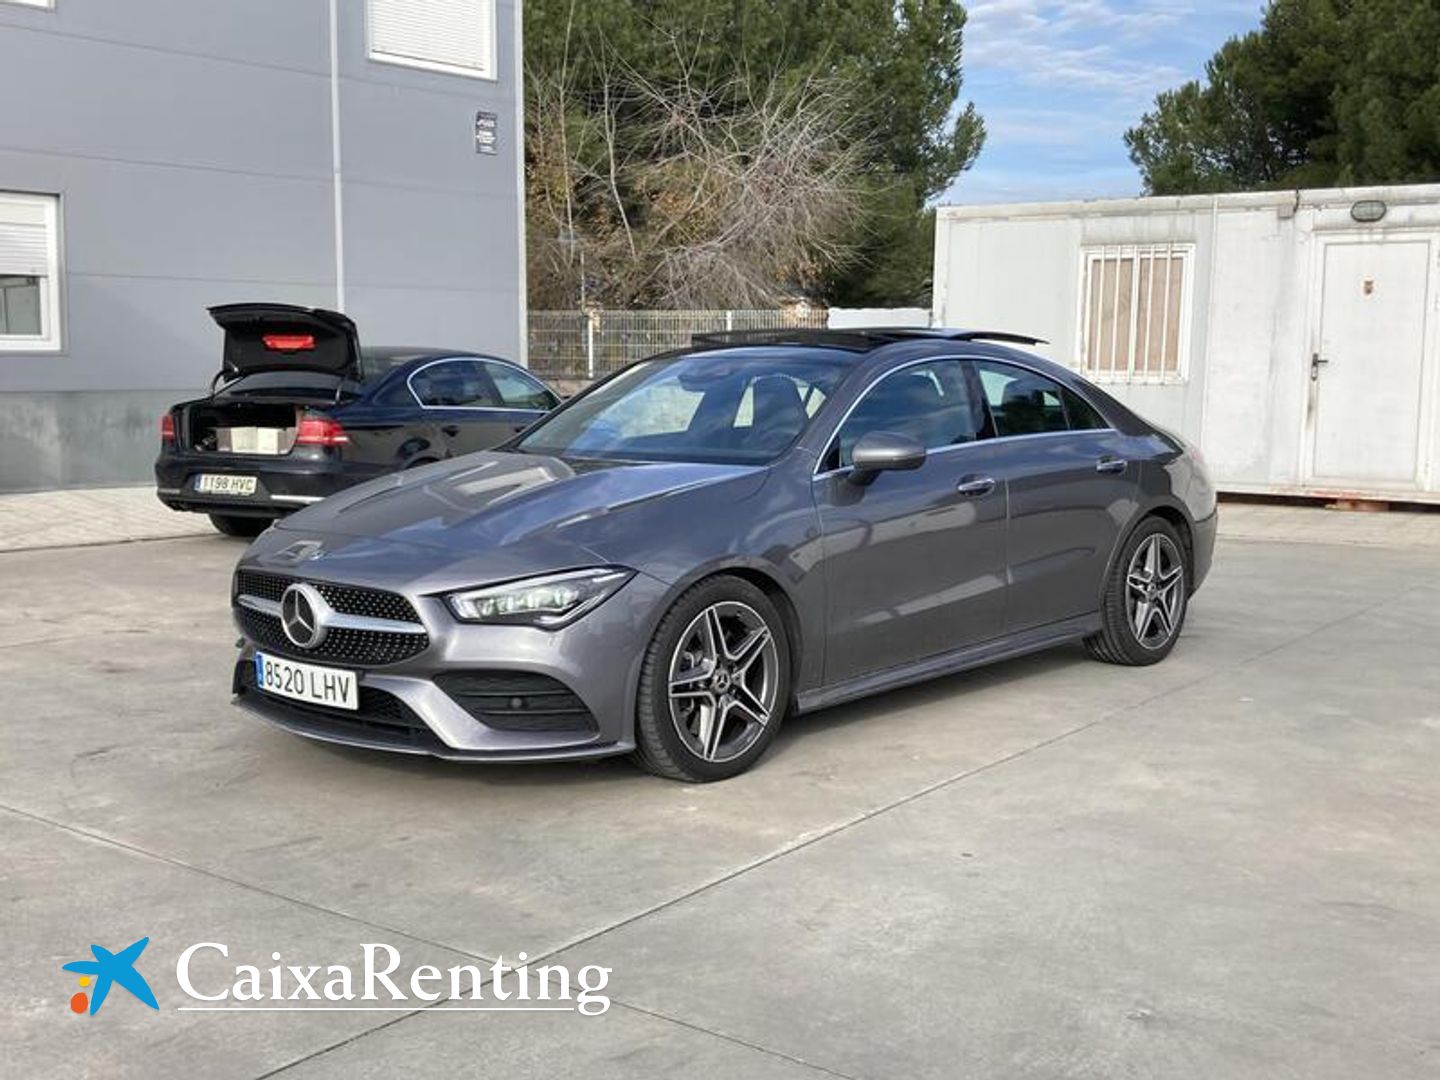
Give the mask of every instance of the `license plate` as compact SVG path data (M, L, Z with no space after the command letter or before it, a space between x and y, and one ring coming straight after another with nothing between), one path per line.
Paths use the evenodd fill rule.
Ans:
M349 710L358 710L358 676L354 672L295 662L257 652L254 656L256 685L264 692L300 701Z
M200 493L249 496L255 493L257 486L257 478L253 476L214 474L200 474L195 481L195 490Z

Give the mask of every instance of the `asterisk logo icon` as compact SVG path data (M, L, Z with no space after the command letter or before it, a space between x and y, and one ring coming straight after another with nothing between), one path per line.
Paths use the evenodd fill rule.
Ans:
M77 1013L84 1012L88 1001L88 1012L92 1016L98 1012L106 999L113 984L118 984L152 1009L159 1009L156 998L147 981L135 968L135 963L148 944L149 938L145 936L117 954L92 943L90 947L94 960L76 961L63 965L63 970L81 973L80 986L88 986L93 978L94 989L88 997L84 992L77 993L70 999L71 1010Z

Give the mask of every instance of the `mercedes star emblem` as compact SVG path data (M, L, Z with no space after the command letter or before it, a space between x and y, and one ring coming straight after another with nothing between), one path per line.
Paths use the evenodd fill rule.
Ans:
M297 583L289 586L281 597L281 622L287 638L298 647L311 650L321 644L325 637L327 629L325 617L330 607L316 588L306 583Z

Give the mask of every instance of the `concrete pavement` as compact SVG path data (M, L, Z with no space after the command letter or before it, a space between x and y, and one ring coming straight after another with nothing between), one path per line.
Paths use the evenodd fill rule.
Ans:
M1440 1052L1440 683L1440 560L1434 550L1226 540L1173 657L1153 669L1116 669L1064 649L793 721L755 772L722 785L691 787L648 778L621 762L545 768L473 768L327 749L272 730L227 705L233 634L226 609L228 570L243 544L209 536L155 543L0 554L0 681L9 710L0 735L0 851L8 967L0 985L0 1037L15 1075L191 1077L356 1077L405 1075L822 1077L1431 1076ZM225 1014L185 1012L173 965L187 944L223 941L234 958L320 965L354 960L362 942L391 942L411 966L539 956L613 968L608 1013L309 1012ZM97 943L116 949L149 934L143 968L161 1001L156 1014L119 991L93 1019L68 1012L74 977L59 969Z

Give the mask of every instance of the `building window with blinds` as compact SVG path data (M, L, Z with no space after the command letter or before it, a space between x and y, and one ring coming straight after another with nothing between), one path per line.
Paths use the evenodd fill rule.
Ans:
M367 0L369 54L372 59L435 71L487 79L496 79L496 0Z
M56 350L60 347L57 223L58 201L57 197L0 193L0 352L26 352Z
M1186 376L1189 331L1193 245L1162 244L1091 248L1083 251L1080 323L1082 371L1091 378L1104 381L1164 382L1181 380Z

